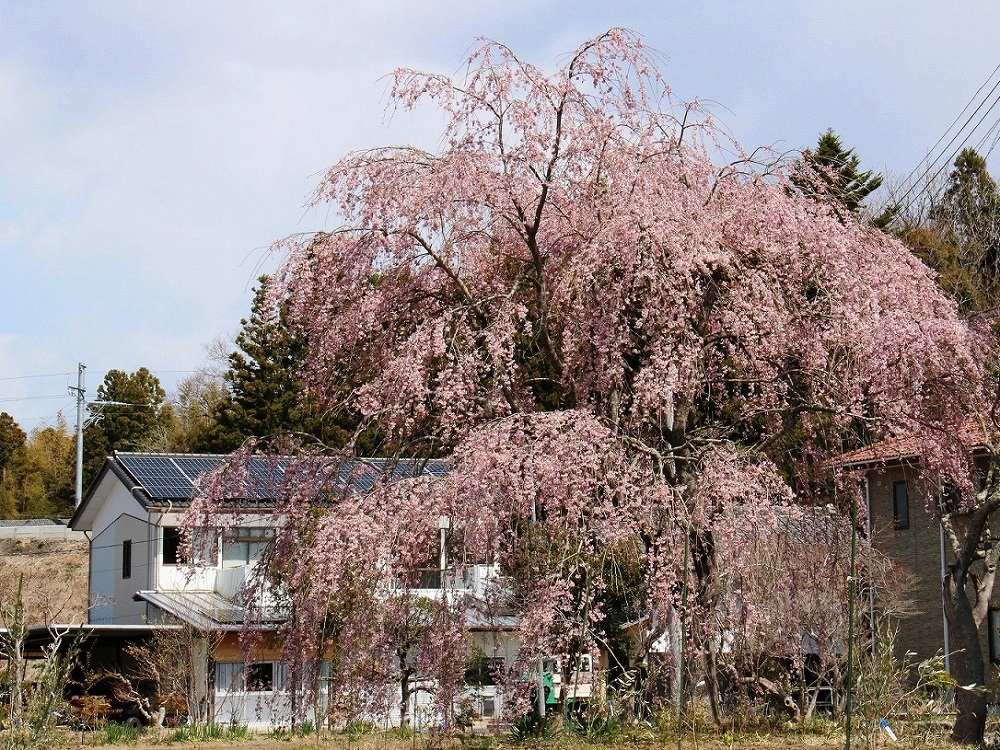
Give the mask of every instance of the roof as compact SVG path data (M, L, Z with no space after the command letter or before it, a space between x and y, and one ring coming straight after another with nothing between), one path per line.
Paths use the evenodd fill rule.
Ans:
M101 642L142 641L157 632L179 630L180 625L158 624L79 624L58 623L47 625L37 625L29 627L22 645L26 658L47 658L49 648L58 641L63 649L67 649L72 642L84 642L88 649ZM5 628L0 628L0 640L10 632Z
M846 467L898 461L915 460L920 457L920 440L914 436L885 440L872 445L842 454L827 462L832 467Z
M903 437L886 439L869 446L842 454L827 462L827 466L840 468L861 467L874 464L916 462L921 456L924 439L917 434ZM972 452L984 445L984 435L981 427L973 423L969 423L956 431L954 436Z
M133 596L138 600L143 600L184 622L202 630L235 631L242 628L246 618L246 611L243 606L212 591L139 591ZM265 609L258 613L256 620L263 629L275 629L284 619L276 609Z
M197 493L197 481L200 476L220 467L231 458L229 454L191 454L114 452L106 461L69 523L74 527L107 475L114 474L144 507L185 507ZM423 476L446 476L449 470L447 461L440 459L335 458L330 460L341 463L338 474L339 486L333 489L342 493L367 492L382 478L393 480ZM245 485L245 497L231 499L247 504L269 505L275 500L286 470L293 463L291 458L261 456L250 460L248 467L249 480Z
M202 630L227 631L238 631L243 627L246 617L246 610L242 605L215 592L207 591L140 591L133 595L135 599L145 601L183 622ZM489 614L481 603L472 603L465 612L465 627L471 631L511 631L518 629L519 619L512 614ZM277 608L265 608L255 614L255 625L264 630L276 629L285 619Z

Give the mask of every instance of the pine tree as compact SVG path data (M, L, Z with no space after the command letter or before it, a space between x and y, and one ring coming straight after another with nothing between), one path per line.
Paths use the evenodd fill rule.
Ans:
M846 149L831 127L820 136L815 150L805 149L797 174L793 178L793 182L804 192L819 199L833 199L835 206L841 206L850 214L858 216L863 214L863 201L882 185L883 177L872 170L860 171L860 159L853 149ZM880 214L870 219L875 226L883 228L891 222L898 209L890 206Z
M306 340L289 330L284 309L272 309L267 303L268 276L262 276L256 289L250 317L241 321L242 328L235 341L237 348L229 356L229 369L223 374L230 392L214 404L211 410L212 426L193 444L196 450L222 452L234 450L250 437L264 437L286 432L304 433L332 446L344 446L350 438L357 420L343 414L322 413L302 395L297 373L305 357Z
M170 408L164 404L166 393L157 377L144 366L133 373L115 369L109 371L97 392L98 402L115 402L90 406L92 422L84 431L84 488L95 478L107 455L116 450L131 451L143 451L162 442L172 425L172 414Z

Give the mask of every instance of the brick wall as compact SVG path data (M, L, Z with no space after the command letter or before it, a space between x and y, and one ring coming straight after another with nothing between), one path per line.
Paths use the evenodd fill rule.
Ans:
M899 569L897 589L886 593L889 602L898 596L910 611L899 619L898 648L900 652L913 651L919 661L946 650L944 617L941 593L942 571L941 540L939 526L927 510L927 489L919 479L915 466L894 466L871 472L868 478L868 499L873 543L876 549L887 555ZM894 485L898 482L906 482L909 505L909 528L897 528L894 519ZM990 658L986 621L981 629L981 643L985 658ZM994 669L987 663L987 679L995 688ZM998 606L998 599L995 593L990 606Z

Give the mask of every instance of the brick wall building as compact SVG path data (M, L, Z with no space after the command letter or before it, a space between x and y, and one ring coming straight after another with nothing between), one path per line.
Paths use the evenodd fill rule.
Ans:
M918 662L942 652L950 665L949 654L953 652L942 599L942 585L947 551L940 524L928 509L928 492L937 492L936 488L929 488L920 478L918 459L907 440L887 444L849 454L839 463L865 469L864 491L873 546L888 557L898 569L894 589L884 593L883 598L900 605L897 651L913 653ZM1000 597L995 589L991 594L988 616L980 628L980 639L986 665L987 680L995 693L998 689L995 666L1000 664Z

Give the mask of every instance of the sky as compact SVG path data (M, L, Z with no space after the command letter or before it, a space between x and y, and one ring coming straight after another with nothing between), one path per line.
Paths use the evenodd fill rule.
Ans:
M168 390L206 364L209 343L234 337L249 310L256 278L281 262L268 248L286 235L331 228L327 212L307 207L322 172L351 150L405 142L433 148L441 126L432 110L391 114L385 76L402 66L454 76L480 36L502 41L521 57L551 72L581 43L616 25L631 28L663 56L662 72L680 100L700 100L747 150L763 144L781 151L810 147L831 126L869 167L898 182L917 169L999 65L1000 10L992 0L943 3L938 0L659 0L655 2L531 2L527 0L317 1L72 0L0 0L0 410L10 413L27 431L75 417L74 396L78 363L86 363L86 397L93 400L107 370L150 368Z

